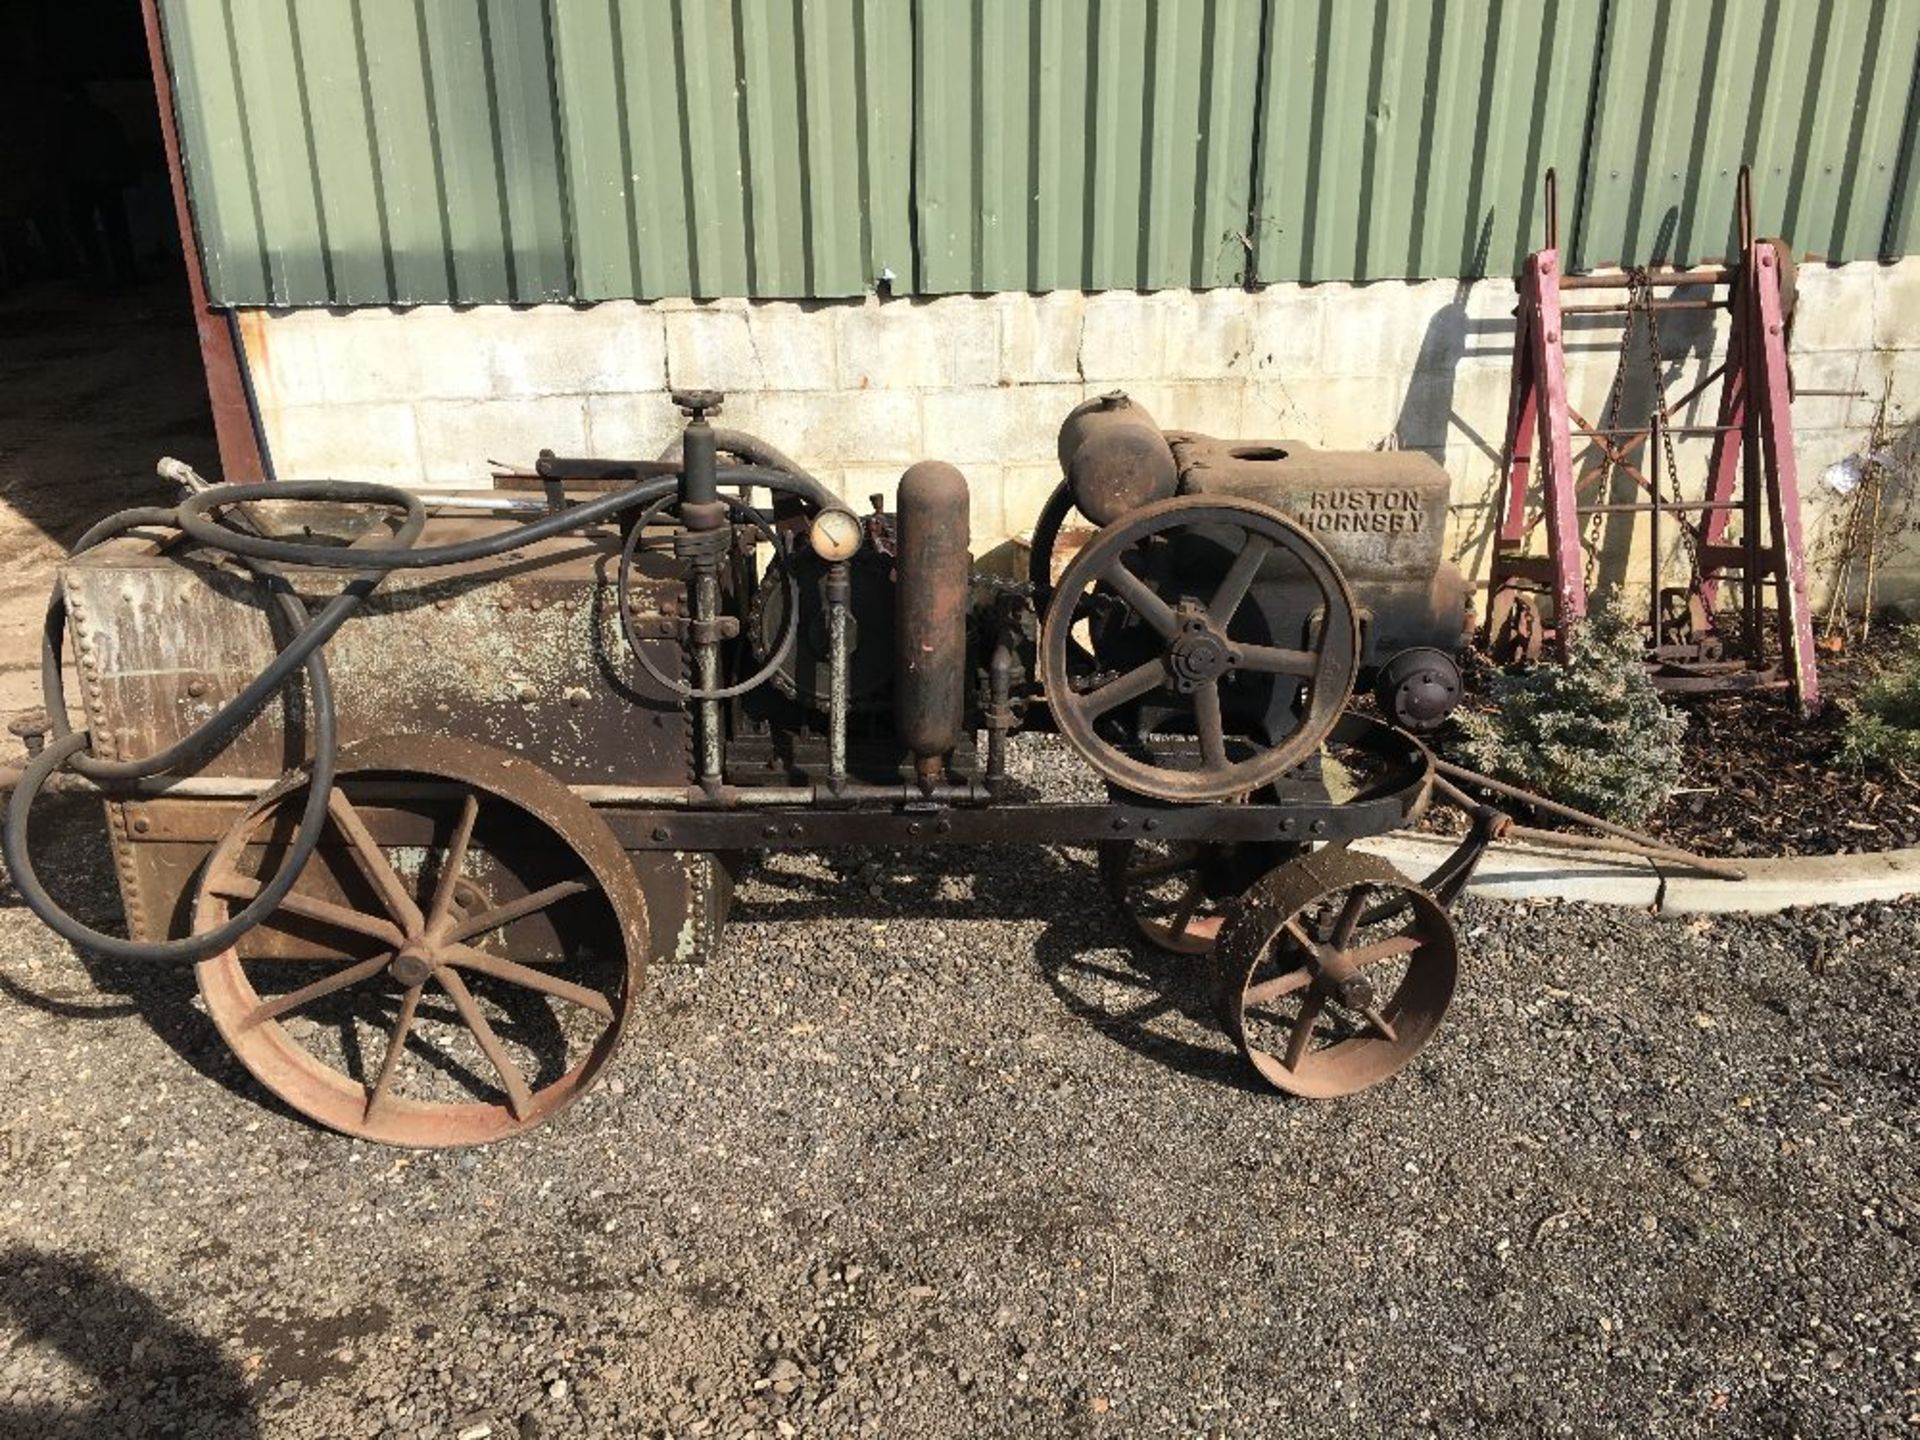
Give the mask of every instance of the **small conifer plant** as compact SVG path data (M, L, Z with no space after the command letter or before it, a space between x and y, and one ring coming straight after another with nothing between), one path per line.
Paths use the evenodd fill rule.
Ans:
M1848 704L1837 758L1845 766L1859 770L1883 770L1909 777L1920 775L1920 645L1907 636L1904 654L1898 661L1866 685L1855 700Z
M1641 632L1610 595L1594 608L1574 631L1566 664L1541 663L1516 672L1495 674L1488 687L1493 710L1462 713L1468 762L1487 773L1621 824L1638 824L1652 814L1676 788L1681 772L1685 716L1665 704L1646 671Z

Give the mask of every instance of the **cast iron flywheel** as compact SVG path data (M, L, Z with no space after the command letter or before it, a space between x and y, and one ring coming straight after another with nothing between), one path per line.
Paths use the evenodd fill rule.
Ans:
M1355 602L1333 559L1304 529L1270 506L1236 497L1180 496L1148 505L1098 532L1067 568L1046 612L1040 658L1046 696L1059 729L1099 773L1128 792L1168 801L1203 802L1241 797L1270 784L1311 757L1342 714L1357 675L1359 635ZM1247 602L1256 581L1276 572L1288 596L1311 597L1284 621L1293 627L1277 633L1269 607ZM1073 633L1086 626L1089 651Z

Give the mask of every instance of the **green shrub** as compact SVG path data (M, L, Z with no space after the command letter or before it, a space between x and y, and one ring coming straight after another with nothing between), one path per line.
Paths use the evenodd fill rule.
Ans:
M1610 598L1597 605L1573 635L1567 664L1542 663L1514 673L1495 674L1488 687L1493 711L1462 714L1468 762L1490 774L1622 824L1639 824L1663 803L1680 780L1685 716L1664 704L1645 669L1643 637Z
M1856 700L1846 706L1846 715L1837 756L1840 763L1854 769L1880 769L1906 774L1920 773L1920 647L1909 641L1906 654L1863 688Z

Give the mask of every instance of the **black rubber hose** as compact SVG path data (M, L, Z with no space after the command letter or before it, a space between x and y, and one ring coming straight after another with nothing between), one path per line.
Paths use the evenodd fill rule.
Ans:
M372 570L421 569L488 559L553 536L590 526L637 505L648 504L676 491L679 478L668 475L568 507L498 534L445 546L355 552L354 563ZM310 567L339 565L340 548L243 534L222 524L212 512L237 504L286 497L290 486L315 487L317 498L353 501L369 488L357 482L279 482L270 484L215 486L189 497L177 510L179 529L209 547L257 559ZM844 508L838 498L818 482L759 467L722 467L717 474L718 484L754 485L799 496L820 508Z
M545 538L586 527L632 507L669 496L677 486L676 477L664 477L563 510L495 536L423 550L412 546L424 524L424 507L417 496L393 487L351 481L295 481L208 487L172 510L149 507L121 512L88 529L71 553L78 554L122 533L149 526L176 528L208 549L238 555L268 585L285 582L268 567L275 562L311 568L337 568L348 558L359 573L314 617L288 588L276 594L294 633L272 663L216 715L163 753L128 762L82 758L89 732L73 730L66 714L61 661L65 602L57 591L49 609L41 663L53 740L23 769L0 824L0 854L22 899L46 925L68 941L114 959L158 962L199 960L228 948L277 909L294 885L324 833L338 750L336 714L322 646L387 573L488 559ZM52 775L65 765L105 781L141 778L205 758L302 666L307 676L315 748L301 820L282 863L246 906L213 931L166 941L139 942L94 930L60 907L40 882L30 856L29 822L32 807ZM407 511L399 532L383 547L357 549L248 534L218 521L216 512L234 504L296 499L392 505ZM755 467L727 467L717 477L722 484L755 485L798 496L819 508L841 505L818 481Z
M89 732L71 730L61 665L65 628L65 598L57 583L49 605L42 649L43 692L54 739L23 771L0 825L0 848L22 900L53 930L73 943L117 959L157 962L198 960L227 948L275 911L292 888L323 836L338 751L336 719L329 676L320 648L382 580L383 571L356 575L315 619L288 587L274 593L293 631L289 642L237 698L167 751L138 760L113 762L85 757ZM92 929L61 907L40 883L31 858L29 823L32 805L52 774L64 766L100 781L128 780L161 773L212 754L301 666L307 671L315 754L309 773L309 794L296 833L279 867L250 903L215 930L170 941L136 942ZM106 518L85 532L70 552L77 555L133 529L177 525L177 512L145 506ZM388 544L411 545L425 527L425 509L415 497L390 487L358 487L354 498L398 505L407 513ZM283 580L265 565L243 557L243 561L269 589ZM289 489L278 492L281 498L311 498Z
M752 465L768 468L817 485L823 484L817 478L772 444L751 433L717 426L714 430L715 449L746 459ZM677 434L661 452L658 458L663 461L677 461L682 451L682 438Z
M659 686L680 698L701 701L721 701L742 695L770 679L787 658L795 642L799 623L800 593L792 565L781 550L773 523L761 512L734 497L721 497L730 512L754 526L774 549L774 563L779 567L787 594L787 618L780 637L765 664L749 678L734 685L705 691L672 678L659 669L646 655L632 615L631 592L632 568L646 525L675 497L669 496L657 501L638 517L623 543L616 581L616 609L627 644L636 661Z
M315 755L309 774L308 795L297 830L278 869L246 906L213 931L166 941L140 942L94 930L63 909L41 885L31 860L29 830L30 809L50 777L89 743L87 731L73 731L49 743L24 769L9 800L0 830L0 848L14 885L26 905L53 930L72 943L114 959L147 962L197 961L226 949L279 908L318 845L326 826L338 745L331 685L323 654L316 648L306 658ZM296 597L284 590L276 596L297 631L306 628L306 613Z
M384 578L384 571L370 570L354 577L310 620L301 609L294 638L234 699L172 746L147 757L113 761L75 751L66 767L96 783L109 784L149 777L201 762L220 748L287 682L291 675L353 615ZM66 607L62 589L56 581L43 630L41 676L49 724L56 740L70 733L63 670ZM401 506L407 511L399 528L385 544L392 547L410 546L424 529L426 513L417 498L399 490L387 490L387 495L367 498ZM92 527L70 552L75 556L128 530L157 522L152 511L127 512ZM306 482L276 482L291 489ZM125 517L139 513L144 518L129 523ZM255 571L271 584L271 572ZM309 498L288 493L285 498Z

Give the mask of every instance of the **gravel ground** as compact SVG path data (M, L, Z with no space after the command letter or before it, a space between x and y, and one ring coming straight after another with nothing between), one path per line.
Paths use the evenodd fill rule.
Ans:
M15 1099L0 1134L0 1433L35 1436L1124 1435L1893 1435L1920 1424L1914 1020L1920 904L1681 925L1614 909L1465 905L1467 968L1448 1025L1408 1074L1353 1101L1309 1106L1256 1090L1210 1022L1207 989L1189 963L1137 952L1108 908L1086 853L1027 849L923 856L781 857L749 880L719 955L654 975L623 1051L598 1092L533 1136L474 1153L403 1154L317 1132L275 1106L228 1059L182 975L82 960L0 895L0 1082ZM91 807L70 802L47 811L47 867L96 918L114 910Z

